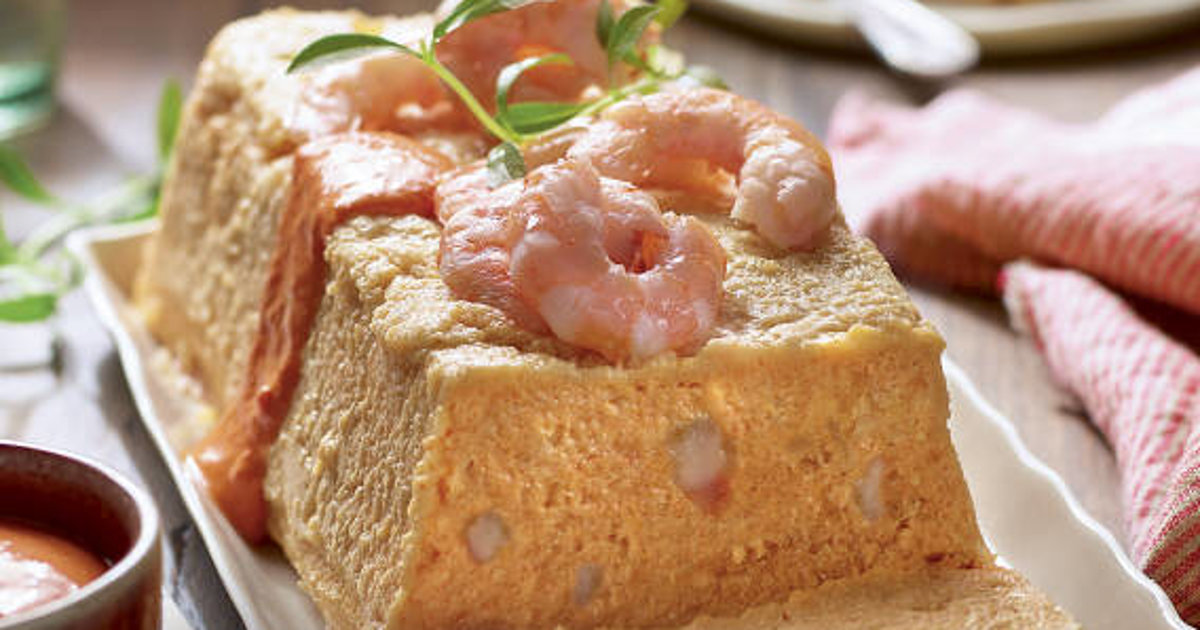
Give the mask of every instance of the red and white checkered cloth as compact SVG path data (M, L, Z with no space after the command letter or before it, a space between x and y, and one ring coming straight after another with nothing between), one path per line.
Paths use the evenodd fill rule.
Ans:
M1133 559L1168 592L1185 621L1200 624L1200 356L1141 318L1116 291L1147 297L1187 313L1188 324L1200 330L1200 67L1171 81L1128 97L1094 124L1063 124L965 91L951 92L919 111L848 95L836 108L829 133L841 200L852 223L875 240L899 273L974 290L1001 291L1015 327L1032 335L1060 383L1076 394L1114 449L1121 474L1126 521Z

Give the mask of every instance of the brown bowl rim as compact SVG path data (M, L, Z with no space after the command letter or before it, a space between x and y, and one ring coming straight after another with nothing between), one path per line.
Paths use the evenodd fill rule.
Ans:
M38 446L11 440L0 439L0 450L14 450L25 451L33 457L56 458L100 476L106 481L113 484L132 500L138 514L138 530L128 551L98 577L79 589L66 596L33 608L27 611L0 618L0 630L16 629L27 623L47 619L81 602L97 597L103 592L111 590L121 591L136 587L139 576L138 569L155 548L160 528L160 518L153 501L147 493L126 477L109 466L83 456L53 448Z

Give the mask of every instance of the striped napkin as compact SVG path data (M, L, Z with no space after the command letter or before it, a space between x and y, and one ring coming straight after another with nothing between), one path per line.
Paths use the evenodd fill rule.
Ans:
M966 289L1001 293L1014 326L1033 338L1060 383L1078 396L1114 450L1121 473L1125 520L1133 559L1166 590L1186 622L1200 624L1200 359L1193 348L1154 327L1126 300L1128 295L1162 304L1191 330L1200 333L1200 67L1166 83L1129 96L1093 124L1065 124L965 91L950 92L919 111L849 95L836 106L829 136L843 205L853 225L873 238L900 274Z

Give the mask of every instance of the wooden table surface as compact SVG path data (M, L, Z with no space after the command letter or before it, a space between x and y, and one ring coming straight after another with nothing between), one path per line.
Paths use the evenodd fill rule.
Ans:
M50 127L15 141L50 188L66 198L82 199L112 184L124 173L149 169L154 163L153 119L158 91L165 78L174 76L188 85L207 41L223 23L268 5L253 1L162 2L153 0L75 1L70 6L69 34L60 86L62 108ZM111 345L81 295L67 298L57 323L66 340L62 375L34 374L0 376L0 437L14 437L88 453L146 481L163 507L167 525L169 589L197 627L235 627L238 623L156 454L140 429ZM960 364L989 401L1014 422L1029 449L1060 473L1087 510L1122 540L1117 474L1111 452L1070 396L1058 390L1031 343L1010 331L1002 306L994 299L952 294L934 287L911 287L914 299L947 339L949 357ZM744 31L692 12L666 39L695 62L714 67L738 91L763 100L823 134L832 106L846 90L859 89L907 103L929 95L888 74L867 54L826 52ZM1066 120L1090 120L1126 93L1200 64L1200 30L1193 29L1149 43L1059 57L990 63L962 78L959 83ZM7 195L0 195L6 218L17 235L38 216ZM362 2L364 10L401 13L431 5L418 2ZM297 2L305 8L328 7L334 2Z

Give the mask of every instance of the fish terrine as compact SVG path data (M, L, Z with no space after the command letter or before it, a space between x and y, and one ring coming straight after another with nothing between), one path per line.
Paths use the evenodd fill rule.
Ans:
M323 286L289 405L265 461L266 526L332 627L640 627L684 624L700 615L727 616L829 585L895 579L925 571L997 571L975 524L974 511L947 431L948 399L939 361L944 342L916 310L876 250L837 218L809 252L782 252L724 215L701 216L728 256L723 299L711 339L689 357L667 354L636 365L614 366L593 352L520 327L492 306L455 298L438 271L440 225L426 215L356 217L332 229L323 248ZM148 249L136 295L150 330L203 382L210 403L221 413L236 401L258 330L272 252L287 245L277 234L294 192L307 135L289 126L304 78L283 73L290 57L317 36L359 28L365 18L356 14L277 11L231 24L211 44L185 111L178 146L164 187L161 226ZM371 22L394 31L428 28L428 17ZM452 162L472 153L447 151Z

